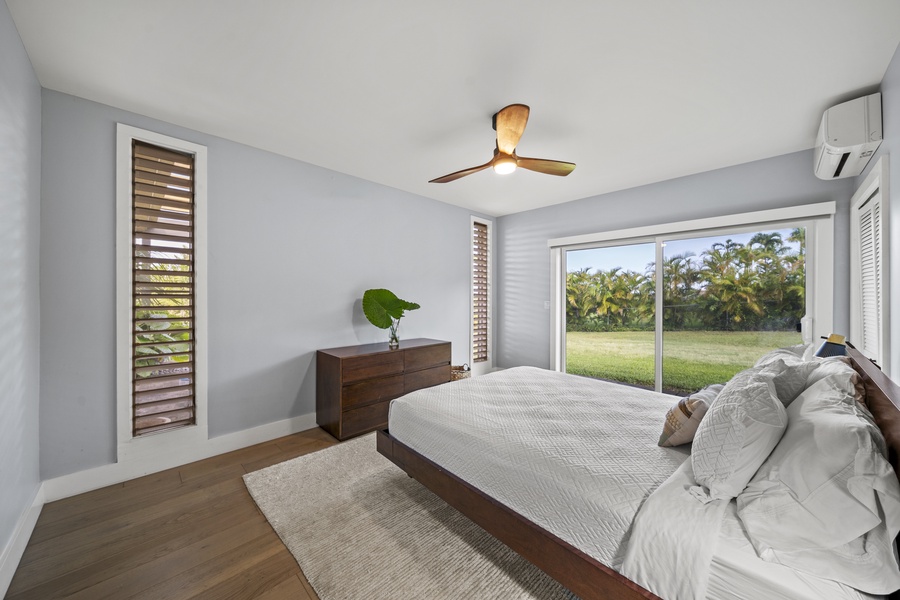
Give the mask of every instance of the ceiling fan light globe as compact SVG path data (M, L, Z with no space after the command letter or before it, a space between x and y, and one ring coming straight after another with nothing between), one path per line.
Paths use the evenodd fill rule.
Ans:
M517 167L516 160L510 156L501 156L496 159L493 164L492 167L496 173L502 175L509 174L515 171Z

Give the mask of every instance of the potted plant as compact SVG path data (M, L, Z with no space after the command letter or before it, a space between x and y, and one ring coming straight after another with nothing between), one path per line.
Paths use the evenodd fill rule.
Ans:
M362 300L362 308L367 319L375 326L382 329L390 329L389 342L389 348L394 349L399 347L398 331L400 319L404 316L405 312L419 309L421 305L400 299L393 293L386 289L370 289L365 291Z

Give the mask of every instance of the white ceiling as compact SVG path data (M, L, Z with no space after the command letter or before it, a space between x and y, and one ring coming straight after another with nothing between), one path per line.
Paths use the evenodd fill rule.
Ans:
M371 181L493 215L502 215L810 148L823 110L838 102L875 91L900 40L900 2L894 0L760 0L736 2L717 0L572 1L504 0L378 0L6 0L42 86L258 147ZM517 150L521 155L575 162L579 167L566 179L524 171L501 177L489 170L446 184L428 184L430 179L490 160L494 144L490 115L511 102L531 105L531 119Z

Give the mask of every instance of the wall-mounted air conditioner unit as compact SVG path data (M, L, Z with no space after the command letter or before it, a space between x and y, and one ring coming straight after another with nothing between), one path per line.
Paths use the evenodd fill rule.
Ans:
M815 174L818 178L828 180L855 176L859 175L882 142L881 93L876 93L837 105L825 111L819 129L815 148L814 167Z

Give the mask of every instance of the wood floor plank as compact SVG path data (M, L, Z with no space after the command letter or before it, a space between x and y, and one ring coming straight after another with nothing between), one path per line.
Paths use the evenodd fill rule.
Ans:
M318 597L310 596L306 588L301 580L302 575L298 573L290 576L272 588L256 597L255 600L318 600Z
M77 514L84 510L89 510L101 505L105 502L116 501L125 485L120 483L88 492L72 497L48 503L43 506L40 517L39 523L49 523L68 518Z
M6 600L28 600L126 598L241 598L319 600L294 560L260 512L243 483L242 474L339 443L323 430L316 428L253 446L45 505L7 594Z
M157 557L110 578L104 580L67 597L72 600L113 600L137 595L165 580L170 579L207 562L214 561L220 557L258 539L266 539L265 519L258 519L254 521L247 520L190 545Z
M175 467L170 469L130 480L123 483L124 488L130 490L138 490L144 487L143 491L156 491L163 487L177 487L181 482L179 474L179 467Z
M275 442L267 442L252 447L224 454L201 461L188 464L179 468L179 473L183 482L187 482L193 478L207 476L212 472L222 469L228 469L246 462L278 454L281 450Z
M314 589L306 577L302 572L298 576L298 577L306 590L309 597L313 600L319 600L318 596Z
M129 494L122 493L123 498L120 502L106 503L91 510L86 510L67 519L49 523L35 531L31 539L32 544L36 544L68 534L72 534L93 526L108 525L116 518L142 512L146 515L156 514L147 510L166 510L165 502L185 502L188 495L196 492L200 494L201 502L205 496L201 491L209 488L210 484L230 480L243 475L244 471L240 465L230 466L227 473L220 471L215 472L216 478L198 478L186 484L181 483L176 489L167 486L160 490L147 490L138 497L133 497ZM176 472L175 477L180 480Z
M301 447L279 452L279 454L260 459L242 464L245 472L249 473L289 460L308 454L310 451L308 447L303 448Z
M94 540L106 538L118 539L130 536L139 528L148 524L156 524L176 518L180 512L198 507L202 510L205 505L218 499L225 495L246 490L242 480L232 478L197 490L191 491L180 497L166 499L161 502L139 510L113 516L109 519L89 524L80 528L49 539L39 539L33 546L29 544L21 564L27 566L35 561L39 561L53 555L90 549Z
M19 582L18 593L10 597L11 600L39 600L52 597L68 597L87 588L102 589L94 587L108 580L121 576L130 577L133 572L162 558L178 553L182 549L202 544L216 543L219 537L230 530L227 524L232 523L231 527L254 527L254 519L263 525L268 525L261 513L250 511L248 506L239 504L229 508L214 518L198 519L191 527L177 530L144 546L121 552L89 564L51 580L47 580L29 588L26 582Z
M164 515L140 528L129 531L127 535L111 536L97 536L86 540L83 545L63 551L55 551L52 546L41 548L42 557L25 564L20 564L13 581L14 586L17 582L17 577L22 579L21 588L33 587L37 582L55 579L73 571L145 545L154 544L160 539L177 533L201 519L218 519L219 515L237 502L247 517L254 516L257 512L246 491L238 491L218 497L205 506L198 506L188 511Z
M277 445L283 449L287 450L296 445L304 445L313 442L324 442L332 444L338 443L338 440L320 428L316 428L274 440Z
M154 586L134 594L121 594L119 598L141 600L169 600L175 598L192 598L220 584L242 571L249 573L285 550L284 546L277 540L268 535L262 535L217 557L159 582Z
M294 558L286 548L281 550L276 554L251 569L242 569L231 577L212 587L192 597L192 600L245 600L249 598L255 598L268 592L287 576L299 572L299 568Z

